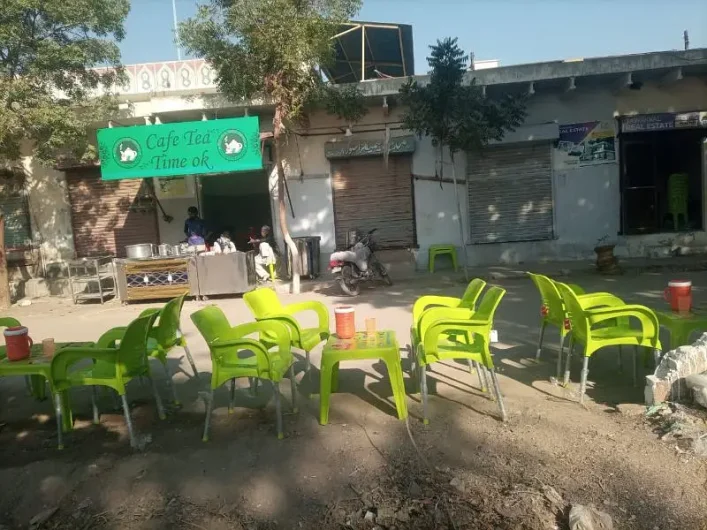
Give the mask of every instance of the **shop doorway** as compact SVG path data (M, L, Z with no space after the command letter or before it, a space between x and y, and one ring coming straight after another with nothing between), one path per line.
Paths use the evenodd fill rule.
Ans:
M704 203L703 184L705 176L703 145L707 135L703 129L680 130L627 133L620 135L621 160L622 232L627 235L703 230L704 225Z
M248 241L252 231L256 234L260 234L260 228L264 225L272 226L272 218L271 203L267 174L263 171L257 171L200 177L201 203L202 215L211 234L209 243L216 239L225 230L229 231L237 248L242 251L253 250Z

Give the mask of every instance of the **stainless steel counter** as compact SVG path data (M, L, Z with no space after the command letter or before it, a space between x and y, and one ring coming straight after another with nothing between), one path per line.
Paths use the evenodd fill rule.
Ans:
M225 294L240 294L250 290L252 283L249 278L245 252L237 252L229 254L177 256L171 257L158 257L135 259L115 259L118 291L121 302L127 302L137 300L168 299L185 293L198 298L203 296Z

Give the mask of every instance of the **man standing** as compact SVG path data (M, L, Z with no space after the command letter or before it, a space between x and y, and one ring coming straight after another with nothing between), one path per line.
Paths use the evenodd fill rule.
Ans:
M266 225L261 228L261 237L258 239L251 238L249 242L253 245L258 247L259 251L258 255L254 258L256 273L260 282L264 282L270 280L270 274L265 267L275 263L277 254L277 247L270 227Z
M205 223L199 216L198 209L193 206L188 208L188 217L185 221L184 227L184 231L188 244L196 246L205 244L206 235Z

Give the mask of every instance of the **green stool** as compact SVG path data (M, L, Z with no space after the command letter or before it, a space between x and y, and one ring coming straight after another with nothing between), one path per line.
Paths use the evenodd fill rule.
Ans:
M430 273L434 273L435 258L440 255L444 255L447 254L451 256L452 261L455 272L458 270L457 255L456 246L449 244L438 244L436 245L431 245L429 248L429 267Z
M386 365L396 407L398 418L403 421L408 415L406 403L406 396L398 344L393 331L380 331L370 336L365 332L358 332L353 339L341 339L334 334L330 336L322 351L320 382L320 424L325 426L328 422L330 397L332 391L336 391L338 387L338 379L339 363L346 360L375 359L381 359Z

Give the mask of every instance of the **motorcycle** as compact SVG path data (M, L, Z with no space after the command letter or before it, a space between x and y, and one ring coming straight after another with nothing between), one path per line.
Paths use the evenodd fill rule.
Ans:
M377 229L373 229L347 250L334 252L330 257L329 268L337 281L343 293L349 296L357 296L360 291L360 284L369 281L382 281L390 287L393 283L384 265L377 259L374 252L375 248L375 243L373 236Z

